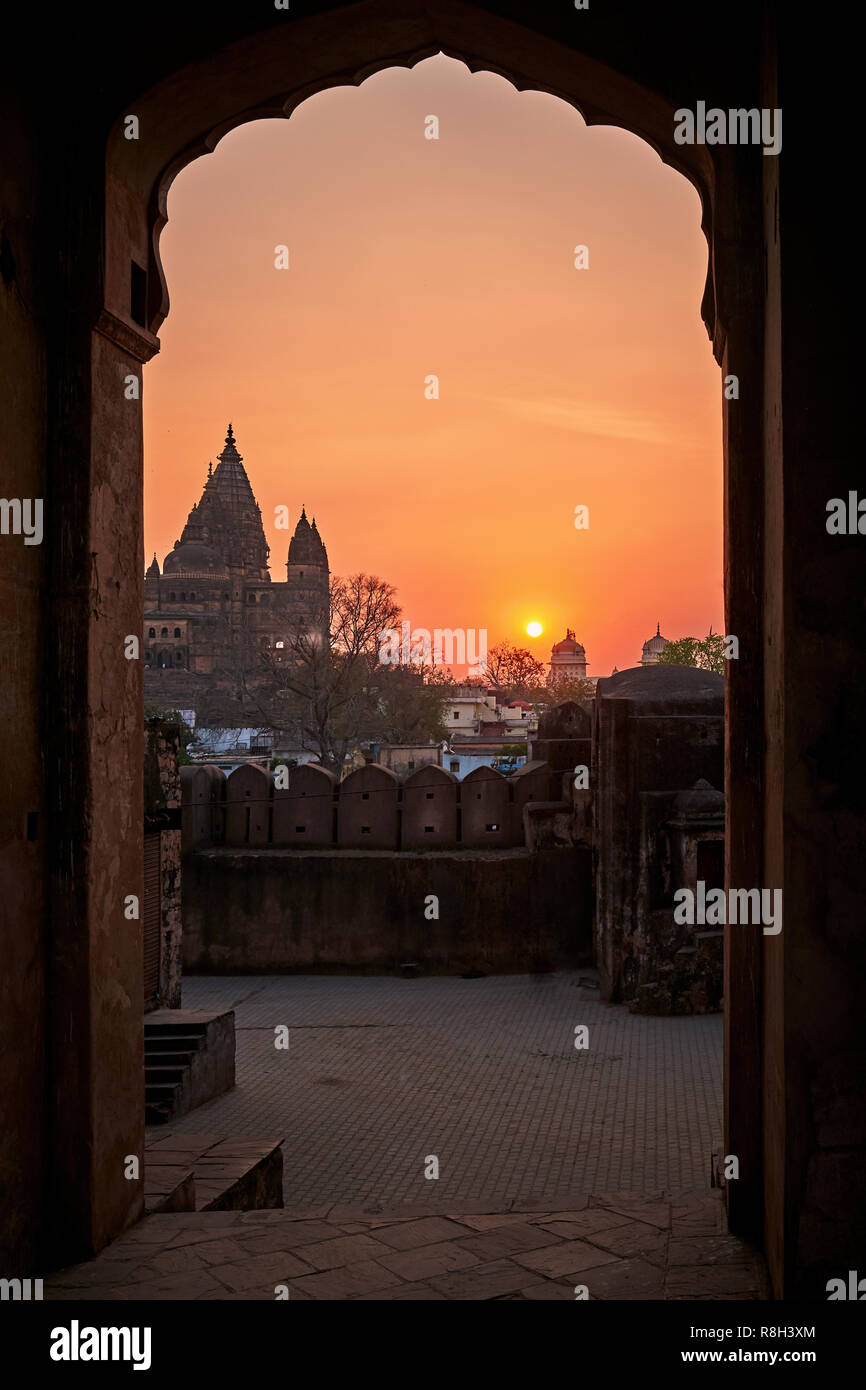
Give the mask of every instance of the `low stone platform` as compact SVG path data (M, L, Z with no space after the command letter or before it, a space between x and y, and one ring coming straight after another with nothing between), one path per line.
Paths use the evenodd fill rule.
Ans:
M283 1204L283 1162L280 1139L240 1136L226 1137L215 1134L161 1134L145 1148L145 1204L147 1213L191 1211L247 1211L281 1208Z
M44 1297L53 1300L273 1300L286 1288L291 1301L402 1300L573 1300L584 1286L589 1300L748 1300L768 1297L763 1260L749 1245L726 1233L721 1194L672 1199L657 1195L566 1196L535 1207L494 1211L483 1205L433 1213L428 1207L397 1206L390 1210L329 1204L279 1211L212 1211L158 1215L145 1219L91 1261L45 1278Z

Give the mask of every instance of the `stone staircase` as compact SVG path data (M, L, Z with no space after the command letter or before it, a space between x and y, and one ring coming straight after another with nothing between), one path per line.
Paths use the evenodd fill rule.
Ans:
M235 1043L233 1010L220 1014L202 1014L191 1011L165 1009L146 1015L144 1023L145 1049L145 1118L147 1124L163 1124L178 1118L198 1106L233 1087L235 1083Z

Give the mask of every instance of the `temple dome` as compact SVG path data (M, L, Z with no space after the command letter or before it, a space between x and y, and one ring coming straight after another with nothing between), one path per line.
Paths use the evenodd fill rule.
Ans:
M203 544L192 542L179 544L166 556L163 566L163 575L204 574L225 575L227 571L224 561L214 549Z
M657 630L656 634L652 636L643 643L641 660L642 664L653 663L657 662L660 655L668 645L668 640L660 634L660 624L657 624Z
M553 656L560 654L567 655L572 654L581 656L585 656L585 648L576 638L574 633L571 629L567 629L566 637L561 641L553 646L552 651Z

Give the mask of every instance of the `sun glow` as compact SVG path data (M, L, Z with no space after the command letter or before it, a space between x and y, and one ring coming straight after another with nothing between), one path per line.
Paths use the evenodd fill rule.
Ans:
M527 624L526 630L527 634L532 637L537 637L541 635L543 631L542 625L538 621L533 621Z

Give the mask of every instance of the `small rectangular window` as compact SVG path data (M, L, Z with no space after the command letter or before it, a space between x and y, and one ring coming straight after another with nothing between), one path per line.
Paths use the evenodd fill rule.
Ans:
M295 829L295 833L304 833L306 829L306 825L299 825L301 826L296 825Z
M361 832L362 834L366 833L370 833L371 829L371 826L361 826Z
M495 832L499 830L499 825L496 823L486 824L485 828L487 832Z
M147 314L147 272L134 261L131 261L130 302L130 315L133 321L142 326L146 326Z

